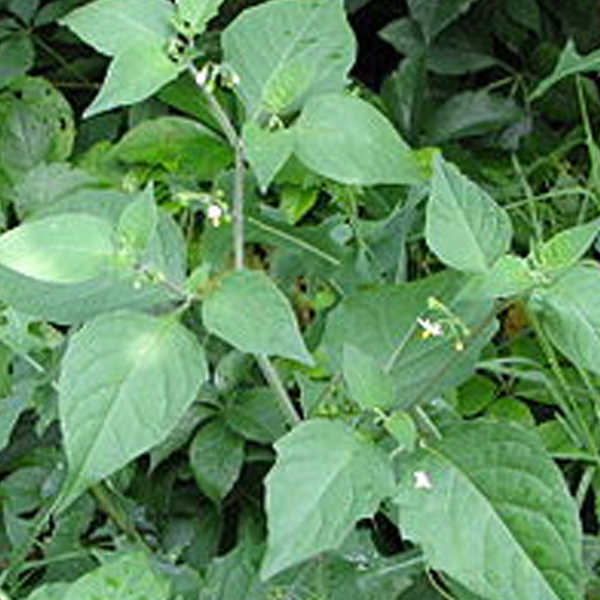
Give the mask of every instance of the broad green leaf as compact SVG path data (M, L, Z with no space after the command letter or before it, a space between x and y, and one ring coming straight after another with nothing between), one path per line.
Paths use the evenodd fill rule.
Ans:
M163 283L139 271L131 257L122 255L117 262L113 258L97 277L66 283L36 279L6 267L0 261L0 297L22 313L61 324L79 323L104 313L123 308L142 310L164 306L173 300L182 299ZM61 218L68 214L82 215L86 218L98 219L116 228L123 211L136 196L112 190L81 189L35 209L33 218L43 220ZM180 288L185 278L185 248L181 232L170 217L159 210L158 226L150 241L144 260L145 269L150 273L159 274ZM70 230L66 236L72 238L78 235L77 230ZM33 220L20 227L33 225Z
M523 117L523 112L512 100L498 96L492 95L485 91L474 92L466 91L453 96L436 110L426 126L428 141L432 144L440 144L451 140L480 135L486 133L495 131L512 124Z
M359 519L371 516L377 509L380 502L393 492L392 472L386 455L375 445L340 421L313 420L304 422L276 443L277 457L275 466L267 478L266 508L268 521L268 543L261 571L262 577L266 579L285 569L323 552L339 547Z
M308 102L294 127L296 138L296 155L305 165L318 174L349 185L401 184L408 185L421 183L422 179L417 161L411 150L383 114L364 100L349 95L329 94L315 97Z
M246 107L247 114L252 120L263 111L279 114L300 108L308 98L318 94L342 91L347 83L347 74L355 60L355 42L353 33L347 21L342 0L275 0L259 6L247 9L224 31L222 40L225 59L239 78L239 91Z
M223 4L224 0L176 0L177 14L182 24L189 25L188 29L195 34L200 34L204 30L207 23L218 13L219 7Z
M153 448L150 453L150 471L154 471L158 465L165 461L174 453L188 444L192 436L197 429L199 425L215 417L216 411L216 406L200 402L193 403L180 420L177 425L161 443Z
M441 1L421 0L409 0L408 3L411 16L419 23L428 42L430 42L435 36L469 9L476 0L445 0Z
M0 43L0 88L10 83L14 80L26 74L32 67L34 63L35 55L34 47L30 35L23 33L16 33L3 39Z
M506 298L530 291L542 282L539 276L530 266L527 260L511 254L507 254L499 258L488 272L473 276L468 285L466 293L469 297L478 298Z
M69 586L69 584L61 582L62 583L50 583L44 584L34 590L27 598L27 600L63 600L66 592ZM11 600L7 598L5 600Z
M579 55L571 38L567 43L561 54L553 72L539 83L529 99L533 100L538 99L557 83L567 77L581 73L600 70L600 48L584 56Z
M278 405L271 388L257 388L246 391L239 388L236 390L235 397L226 407L224 411L224 416L229 427L247 440L270 445L287 432L287 425L285 417Z
M25 223L0 236L0 265L24 276L43 281L57 283L75 283L100 276L113 268L117 253L112 226L108 222L86 214L69 213Z
M447 430L441 440L432 441L402 463L398 495L393 499L399 510L399 522L403 534L422 547L430 567L444 572L475 593L489 600L525 598L529 600L581 600L583 592L582 539L576 504L570 496L561 473L545 452L538 438L515 426L496 423L461 423Z
M426 44L418 24L415 20L408 17L404 17L395 20L387 24L384 28L379 31L379 36L394 47L398 53L410 57L416 57L426 54Z
M600 374L600 306L598 302L600 291L600 269L597 263L592 264L584 264L573 267L549 287L538 290L532 298L531 308L539 312L540 321L544 330L558 350L579 366Z
M62 499L64 504L73 499L89 486L110 475L144 452L164 440L194 400L201 384L207 379L207 367L203 351L194 336L171 316L160 318L130 311L122 311L101 316L88 323L71 338L63 360L59 386L59 411L64 444L69 464L68 484Z
M101 599L122 600L167 600L171 597L170 586L167 580L152 569L147 554L143 552L131 552L103 565L80 578L70 585L62 597L62 600L97 600Z
M511 19L523 26L529 29L535 33L541 36L541 12L537 0L508 0L506 4L506 10Z
M205 583L200 592L198 600L254 600L265 600L271 596L268 585L260 581L258 574L258 554L262 548L246 543L241 543L225 555L214 558L208 568Z
M204 323L209 332L221 338L243 352L279 356L292 359L310 365L314 362L305 346L293 312L286 298L267 275L261 271L244 271L226 275L204 301L202 309Z
M72 110L62 94L44 79L26 77L14 81L0 96L0 180L5 179L14 184L31 169L43 163L65 160L70 154L74 138L74 127Z
M353 400L359 403L363 409L385 409L393 404L395 397L395 392L393 380L373 358L351 344L345 344L343 352L343 366L344 378L348 387L350 396Z
M126 133L123 137L110 151L109 157L129 165L143 164L160 167L182 176L192 176L201 180L213 178L231 162L231 152L223 140L210 130L194 120L175 116L165 116L146 121Z
M67 26L84 41L101 53L110 56L115 56L122 53L130 47L151 45L163 47L174 32L170 24L173 12L172 4L166 0L97 0L76 9L60 20L60 24Z
M424 57L418 56L404 59L398 68L385 81L383 85L381 95L390 115L403 133L414 138L420 120L421 98L426 85L426 74Z
M119 242L126 250L132 253L134 257L141 257L146 251L150 241L156 231L158 223L158 212L156 204L153 197L152 190L149 190L150 193L142 195L127 206L120 216L117 231Z
M123 105L130 105L141 101L151 96L166 84L175 79L186 66L174 61L168 56L164 42L160 44L146 42L129 47L113 59L109 67L106 77L98 94L84 112L84 117L89 117Z
M201 426L191 443L189 451L190 464L199 488L205 495L218 504L224 499L231 490L239 477L244 460L244 440L236 433L230 429L224 420L217 418Z
M73 167L67 163L58 162L49 164L42 163L28 171L15 187L13 201L21 221L51 204L83 187L97 185L97 180L85 172Z
M431 194L427 207L426 222L426 239L429 246L442 262L458 270L475 273L485 272L508 250L512 235L512 226L507 213L482 189L466 177L454 166L439 156L435 157Z
M303 226L293 226L257 213L248 215L248 240L271 244L302 255L305 267L311 262L315 263L321 273L326 269L341 267L342 261L342 245L335 242L327 224L317 227Z
M294 147L294 132L285 128L272 131L262 128L254 122L247 122L244 126L244 144L246 156L256 176L262 193L266 193L271 182L293 153Z
M92 215L110 222L116 230L124 210L139 197L149 194L149 189L134 195L110 189L79 189L35 211L34 218L41 218L66 213L80 213ZM172 282L179 285L185 280L186 262L186 250L182 232L175 222L162 208L158 213L157 227L149 242L148 252L145 258L145 265L151 272L160 273ZM117 276L127 279L135 275L135 288L139 291L148 283L125 261Z
M561 231L552 238L540 246L535 254L542 268L551 270L558 269L566 269L576 264L586 253L592 246L600 231L600 220L597 219L586 224Z
M492 317L493 305L492 301L463 299L465 278L455 272L447 271L419 281L397 285L382 285L348 295L329 315L321 347L337 373L342 371L344 345L350 344L374 359L381 369L389 372L394 382L394 406L400 408L431 400L447 389L462 383L473 371L480 352L496 330L496 320ZM442 315L428 310L428 300L433 297L447 307L457 319L469 328L469 335L462 340L465 347L462 351L455 350L457 340L449 330L442 330L443 336L423 339L423 330L416 319L427 318L434 322Z

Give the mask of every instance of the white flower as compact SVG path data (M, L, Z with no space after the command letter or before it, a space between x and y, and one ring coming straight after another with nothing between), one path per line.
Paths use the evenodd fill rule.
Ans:
M413 486L417 489L432 489L433 485L429 476L426 472L422 471L415 471L413 474L415 482Z
M196 73L195 78L196 84L200 87L204 87L207 83L209 79L209 66L205 65L201 70Z
M218 227L220 224L224 213L223 209L220 205L216 204L210 204L207 209L207 216L210 221L214 227Z
M443 336L443 331L442 327L440 323L426 318L420 318L420 317L416 320L423 330L422 334L424 338L433 337L439 337Z

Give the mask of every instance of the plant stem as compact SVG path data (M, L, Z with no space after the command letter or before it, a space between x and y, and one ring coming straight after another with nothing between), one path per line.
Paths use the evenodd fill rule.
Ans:
M542 350L548 361L550 368L557 380L565 396L564 400L558 397L559 405L565 416L570 422L574 429L578 431L579 442L584 444L591 453L598 458L599 454L599 449L594 437L587 424L585 419L581 414L577 405L577 402L564 375L553 347L547 337L540 324L536 314L532 310L528 310L527 313L528 318L540 343Z
M511 157L512 161L513 167L519 179L526 198L532 224L535 240L538 243L542 241L542 232L534 195L522 167L517 155L513 153Z
M288 423L292 427L298 424L301 420L294 406L292 401L287 392L279 374L273 364L266 355L257 354L256 357L257 362L265 378L276 396L278 404Z
M229 117L217 99L208 86L199 82L200 73L192 63L188 68L193 78L208 104L211 112L217 121L235 156L235 165L232 210L233 222L234 252L234 263L236 271L244 269L245 263L244 251L245 237L244 214L245 179L245 157L243 139L238 134Z
M98 483L91 488L92 493L101 508L115 525L120 530L131 540L140 546L145 548L146 544L141 537L136 528L127 515L119 506L117 506L111 497L110 493L104 483Z
M234 152L235 161L232 216L233 222L234 270L239 271L245 270L245 230L244 207L246 167L243 138L239 135L226 112L208 85L202 82L201 72L190 62L189 70L194 80L207 102L210 110L218 123L224 135ZM255 357L264 377L274 393L280 408L290 426L294 426L301 420L275 366L266 355L258 354Z

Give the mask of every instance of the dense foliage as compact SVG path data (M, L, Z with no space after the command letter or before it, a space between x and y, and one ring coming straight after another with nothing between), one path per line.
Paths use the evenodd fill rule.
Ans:
M600 9L597 0L48 0L0 0L0 600L109 600L576 600L600 598L600 262L600 150L594 132L599 127Z

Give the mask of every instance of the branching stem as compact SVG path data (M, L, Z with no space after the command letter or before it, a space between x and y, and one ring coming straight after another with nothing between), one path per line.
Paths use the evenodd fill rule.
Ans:
M245 229L244 210L246 167L243 138L239 135L228 115L208 85L202 81L202 73L190 62L189 70L200 91L206 99L209 109L217 122L234 153L235 168L234 173L232 210L233 224L233 235L234 267L237 272L245 269ZM274 364L266 355L258 354L255 358L267 382L274 393L280 408L290 426L296 425L301 419Z

